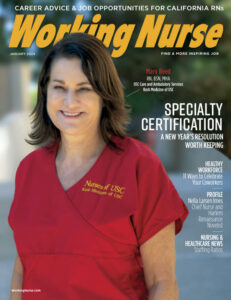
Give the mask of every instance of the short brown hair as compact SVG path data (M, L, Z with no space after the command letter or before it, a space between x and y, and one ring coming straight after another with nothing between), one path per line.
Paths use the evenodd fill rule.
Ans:
M32 145L38 145L50 141L55 142L60 135L60 131L55 126L50 119L46 109L47 97L47 86L49 81L52 64L54 60L62 57L69 58L78 57L81 61L82 69L96 93L102 98L103 106L100 124L100 128L103 139L108 144L114 145L110 138L111 135L125 137L125 127L129 121L128 109L125 104L123 87L109 52L102 42L93 36L85 33L73 33L62 39L52 47L45 58L39 77L38 87L37 102L31 114L33 116L32 123L32 132L28 134L31 140L25 140Z

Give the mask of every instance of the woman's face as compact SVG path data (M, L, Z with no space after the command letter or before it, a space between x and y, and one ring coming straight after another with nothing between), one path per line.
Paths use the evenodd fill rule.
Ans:
M88 135L89 133L94 134L98 132L99 128L101 112L102 112L102 98L94 91L85 74L83 73L81 65L81 60L77 58L63 58L61 57L54 61L51 67L50 78L47 89L47 111L50 118L54 125L60 130L61 134L84 134Z

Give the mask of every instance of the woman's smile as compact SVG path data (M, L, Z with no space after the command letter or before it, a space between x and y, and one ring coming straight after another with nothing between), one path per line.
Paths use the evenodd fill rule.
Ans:
M75 118L75 119L79 117L81 117L79 116L83 114L83 112L72 112L60 110L60 111L65 118L72 118L70 119Z

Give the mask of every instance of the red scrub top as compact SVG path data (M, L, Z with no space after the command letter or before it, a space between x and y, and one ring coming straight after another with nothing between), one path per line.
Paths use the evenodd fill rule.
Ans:
M113 136L113 141L123 150L115 150L106 146L92 168L76 183L66 191L62 187L57 175L55 164L55 160L60 138L49 151L44 146L27 155L21 162L16 173L16 186L14 198L9 214L8 221L13 231L17 250L22 262L23 267L22 300L34 299L49 300L86 300L90 299L99 300L125 300L148 299L148 293L145 285L139 247L143 243L164 227L174 221L176 225L176 234L181 230L182 225L188 214L187 208L175 189L157 156L144 144L134 139L127 137L123 139Z

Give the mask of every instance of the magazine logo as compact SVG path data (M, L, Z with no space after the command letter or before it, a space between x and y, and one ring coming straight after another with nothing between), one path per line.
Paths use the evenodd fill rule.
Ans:
M95 14L92 18L92 24L83 24L84 14L77 14L73 24L60 24L58 28L53 24L42 25L46 16L45 14L33 15L35 14L26 15L16 14L9 45L10 48L17 48L21 42L21 48L30 48L34 40L38 48L43 48L56 43L63 38L66 33L85 32L95 36L102 41L106 47L113 46L112 57L118 58L126 52L136 25L137 24L123 24L116 28L115 24L99 24L102 18L101 14ZM219 40L223 34L223 24L215 24L210 27L206 24L165 24L166 14L154 15L156 14L147 14L139 32L134 47L137 48L152 48L156 47L163 48L183 48L187 37L190 36L188 48L197 48L203 44L208 48L213 48L217 46Z

